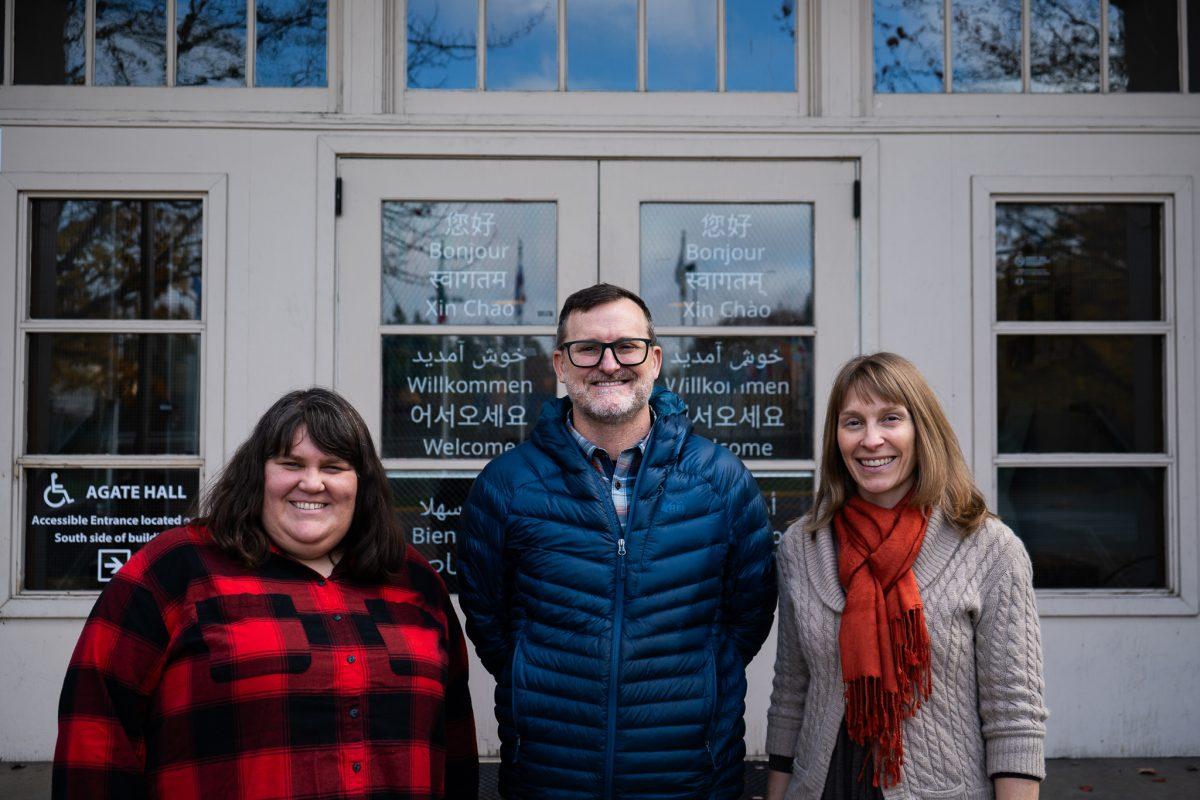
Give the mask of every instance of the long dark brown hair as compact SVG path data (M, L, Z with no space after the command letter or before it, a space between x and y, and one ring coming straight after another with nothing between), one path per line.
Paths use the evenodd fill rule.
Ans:
M962 454L958 440L936 396L917 368L905 358L888 351L855 357L843 366L835 379L826 410L818 488L807 527L809 531L815 531L830 524L834 516L857 491L857 486L843 460L837 441L838 419L851 393L862 399L875 398L907 408L915 428L916 479L910 504L917 508L939 508L948 520L967 533L974 532L990 515L984 497L976 486Z
M207 526L218 547L252 567L261 566L269 556L269 539L263 527L261 516L264 499L265 466L270 459L289 453L298 431L304 429L309 440L320 450L349 462L357 476L357 493L350 527L341 543L343 554L337 565L338 573L354 580L375 581L400 573L407 544L396 516L386 475L366 425L352 405L337 393L320 387L292 392L277 400L259 420L250 436L238 448L201 500L197 523Z

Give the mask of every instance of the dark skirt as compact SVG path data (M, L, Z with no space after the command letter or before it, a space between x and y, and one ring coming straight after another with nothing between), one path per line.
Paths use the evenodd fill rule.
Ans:
M843 719L831 758L821 800L883 800L882 790L872 786L873 774L873 765L868 748L855 742L849 737L845 722Z

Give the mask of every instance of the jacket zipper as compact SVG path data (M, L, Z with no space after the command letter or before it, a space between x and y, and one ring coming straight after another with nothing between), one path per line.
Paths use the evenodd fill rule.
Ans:
M617 517L611 491L601 478L596 476L601 482L614 531L617 535L617 577L613 627L610 658L610 683L608 703L608 720L606 742L606 761L604 798L611 798L613 794L617 706L620 671L619 655L623 623L624 589L626 574L626 547L624 535L625 528ZM645 454L653 444L653 428L635 479L626 516L626 527L632 522L645 465Z
M514 653L512 667L510 673L511 708L512 712L515 737L514 747L513 764L519 764L521 743L520 726L520 717L517 706L517 689L518 671L520 664L522 642L518 640Z
M716 762L712 747L712 737L717 711L718 694L717 687L718 682L716 672L717 667L716 660L716 652L711 642L707 650L709 658L706 668L706 681L711 700L711 705L708 718L705 745L714 771L713 776L715 781Z

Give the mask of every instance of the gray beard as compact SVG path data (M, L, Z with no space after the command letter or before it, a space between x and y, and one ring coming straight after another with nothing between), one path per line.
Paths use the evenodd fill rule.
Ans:
M567 381L568 397L572 400L573 413L582 415L598 423L608 425L618 424L632 420L648 406L648 401L653 389L653 383L649 381L639 381L634 384L632 402L627 408L595 407L586 396L586 383L578 383L574 381Z

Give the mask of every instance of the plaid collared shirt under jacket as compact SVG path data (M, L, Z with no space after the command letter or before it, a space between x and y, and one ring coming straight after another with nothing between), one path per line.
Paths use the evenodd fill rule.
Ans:
M630 499L636 480L642 457L650 437L650 431L633 447L626 449L613 461L605 450L590 441L578 431L568 416L567 428L589 462L605 481L610 491L615 510L622 529L626 526ZM651 412L652 425L654 418Z
M384 585L360 585L334 574L327 578L275 552L261 568L249 569L217 548L204 528L188 527L164 532L129 561L102 593L83 630L68 669L59 706L59 734L53 771L54 798L166 798L173 800L372 798L476 798L478 768L464 638L444 585L426 562L410 548L402 576Z

